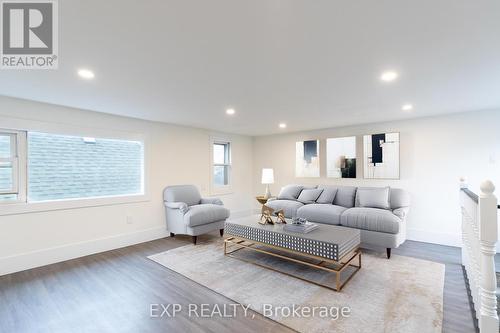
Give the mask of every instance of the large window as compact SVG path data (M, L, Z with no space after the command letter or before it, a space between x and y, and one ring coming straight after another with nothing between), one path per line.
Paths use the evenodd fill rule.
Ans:
M72 136L37 133L29 132L28 137L28 201L40 201L94 197L143 194L143 146L141 142L133 141L87 138Z
M231 156L230 143L228 142L214 141L212 151L213 149L213 186L217 188L226 187L230 185L231 160Z
M144 142L136 141L94 138L31 132L15 132L9 133L0 131L0 203L16 201L27 202L40 202L76 199L140 195L144 194ZM25 144L19 146L19 136L23 136ZM28 158L19 159L19 154Z

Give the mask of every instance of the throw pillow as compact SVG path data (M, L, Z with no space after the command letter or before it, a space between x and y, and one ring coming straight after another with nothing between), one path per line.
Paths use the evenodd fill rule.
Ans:
M278 195L278 199L283 200L296 200L298 197L303 188L303 186L299 185L288 185L284 187L283 187Z
M307 204L315 203L316 201L323 191L322 189L304 189L300 194L297 200L298 201L302 203Z
M341 206L347 208L351 208L355 206L356 204L356 197L357 187L351 186L339 186L338 189L337 193L334 200L334 205Z
M333 202L337 193L338 189L337 187L333 186L321 186L317 188L323 190L316 202L320 204L333 204Z
M382 188L358 188L357 193L357 200L360 207L378 208L385 209L389 209L390 207L389 199L390 191L390 187L386 187Z

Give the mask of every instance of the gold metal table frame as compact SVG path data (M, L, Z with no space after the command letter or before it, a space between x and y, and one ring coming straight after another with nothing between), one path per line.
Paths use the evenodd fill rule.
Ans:
M357 248L345 255L338 261L333 260L317 256L306 254L296 251L277 246L272 245L234 236L231 236L224 239L224 255L275 271L335 291L340 291L345 285L361 268L361 250ZM283 271L271 266L260 263L233 255L233 253L242 249L246 249L273 256L290 261L330 272L335 274L335 285L333 286L326 284L313 281L302 276ZM269 251L270 250L255 247L255 245L286 252L298 256L318 261L320 262L312 262ZM343 281L341 281L341 274L347 267L354 267L354 271ZM353 263L357 257L357 266Z

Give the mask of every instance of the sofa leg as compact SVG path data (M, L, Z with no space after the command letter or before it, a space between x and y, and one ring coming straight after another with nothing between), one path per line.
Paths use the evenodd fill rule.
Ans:
M194 245L196 245L197 241L197 236L192 236L192 240Z
M222 237L224 233L224 229L220 229L220 236Z
M387 257L389 260L391 256L391 248L388 248L386 249Z
M170 237L174 237L176 235L174 233L170 232Z

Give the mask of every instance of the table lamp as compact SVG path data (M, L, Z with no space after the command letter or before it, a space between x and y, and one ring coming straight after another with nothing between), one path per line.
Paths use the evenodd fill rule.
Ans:
M262 179L261 183L266 185L266 192L264 197L265 199L269 199L271 196L270 190L269 188L269 184L273 184L274 182L274 173L272 168L263 168L262 171Z

